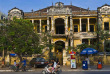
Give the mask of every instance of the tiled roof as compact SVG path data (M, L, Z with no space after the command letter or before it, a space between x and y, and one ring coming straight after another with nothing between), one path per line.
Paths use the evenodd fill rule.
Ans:
M97 14L97 11L73 11L72 14L75 15L88 15L89 14L93 15Z
M88 12L88 9L86 9L78 7L71 5L66 5L63 7L67 8L67 7L72 9L72 14L75 15L82 15L93 14L97 14L97 11L93 11L89 10ZM49 6L49 7L35 11L36 12L25 12L24 14L24 18L32 18L44 16L47 16L48 12L47 14L47 10L51 8L52 7L54 6Z
M78 11L82 10L83 11L87 11L87 9L82 8L71 5L64 5L65 8L67 8L67 7L72 9L72 11ZM36 12L40 12L38 11L43 12L48 12L46 11L52 7L54 6L49 6L49 7L35 11Z
M29 12L27 13L28 12L24 13L24 18L36 18L36 16L47 16L47 13L43 12Z

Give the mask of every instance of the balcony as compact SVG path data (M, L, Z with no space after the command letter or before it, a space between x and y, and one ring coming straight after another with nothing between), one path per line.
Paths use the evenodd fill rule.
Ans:
M51 36L56 37L66 37L68 35L64 34L54 34Z
M97 35L96 32L80 32L72 34L74 35L74 38L96 38Z

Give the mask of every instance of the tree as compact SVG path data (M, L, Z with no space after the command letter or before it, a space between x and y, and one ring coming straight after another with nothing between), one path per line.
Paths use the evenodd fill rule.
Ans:
M54 44L51 43L52 36L48 33L50 32L42 32L41 36L40 37L41 45L40 46L43 50L45 47L48 51L49 49L49 60L50 60L54 57L51 55L51 51L54 45ZM46 51L46 50L45 49L45 51ZM43 56L43 53L42 54Z
M5 57L5 53L3 52L6 52L9 44L10 44L8 39L7 36L6 29L7 31L6 27L7 28L4 24L3 26L0 26L0 47L1 53L3 50L2 56L3 54L3 59ZM1 23L2 23L2 22L1 21Z
M2 40L4 39L0 39L0 42L3 42L1 43L0 44L1 46L3 43L4 41L9 43L10 44L5 43L7 44L3 45L4 46L6 45L7 46L7 50L10 51L12 51L17 54L20 59L21 62L22 60L22 59L21 55L26 52L29 54L37 53L41 53L42 52L40 48L39 50L39 44L40 46L39 39L39 35L35 33L33 27L34 29L34 26L29 20L19 19L14 18L13 21L5 22L6 26L5 25L6 29L6 32L5 30L6 34L2 33L1 35L3 34L8 36L5 36L6 39ZM4 31L4 29L0 29L3 31ZM2 27L4 27L3 25ZM8 41L5 41L6 40Z
M98 39L96 46L97 44L98 50L98 51L102 51L100 52L104 51L102 47L103 43L103 40L105 45L106 45L108 41L108 39L110 36L109 31L106 30L106 31L102 29L102 27L99 23L98 28L97 32L96 30L97 36L97 41ZM108 49L107 46L106 49Z

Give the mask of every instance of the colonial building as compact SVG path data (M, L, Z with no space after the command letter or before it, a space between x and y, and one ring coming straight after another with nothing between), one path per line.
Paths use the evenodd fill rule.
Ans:
M4 15L1 11L0 13L0 20L6 19L6 15Z
M71 5L64 5L64 3L60 2L58 2L53 5L46 8L38 10L38 11L27 12L23 12L23 11L17 8L15 8L11 9L8 13L9 18L12 20L15 15L17 18L21 18L29 20L33 23L35 27L34 28L37 33L41 34L42 32L46 32L50 33L52 37L51 42L52 43L56 45L60 45L59 44L64 48L60 48L54 47L52 51L54 54L59 60L61 64L65 64L67 62L67 58L66 49L67 51L68 47L71 47L71 49L75 48L76 46L81 44L84 43L89 44L89 45L94 43L96 40L97 36L96 31L97 31L97 27L98 23L102 25L102 28L105 30L109 30L110 32L110 6L106 4L101 7L100 7L96 10L91 10L78 7Z

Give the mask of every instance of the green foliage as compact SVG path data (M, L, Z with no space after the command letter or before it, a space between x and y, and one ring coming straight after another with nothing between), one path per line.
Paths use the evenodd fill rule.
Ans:
M45 47L49 47L51 53L51 51L52 47L53 49L54 44L50 43L51 38L52 38L50 34L48 33L46 33L42 32L42 34L40 38L41 38L43 45L44 49Z
M4 24L5 22L6 26L1 26L0 29L0 49L4 49L9 51L13 51L17 54L21 55L23 53L27 52L27 54L37 53L41 53L41 49L39 49L39 36L35 33L34 32L33 28L34 26L29 20L19 19L14 18L13 21L9 21L9 22L4 21Z
M105 48L106 52L110 52L110 40L106 40L108 41L105 41Z
M81 51L86 48L92 48L97 49L97 42L95 43L90 45L86 44L84 44L78 45L76 49L80 49L80 51Z
M104 44L106 45L107 42L105 42L109 40L108 39L110 36L109 31L107 31L103 30L101 25L99 23L98 28L98 29L96 33L97 33L97 40L100 40L96 42L98 43L96 45L98 46L98 50L102 52L103 51L105 51L102 49L103 41L105 41ZM108 51L109 50L105 49L106 50Z

